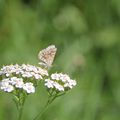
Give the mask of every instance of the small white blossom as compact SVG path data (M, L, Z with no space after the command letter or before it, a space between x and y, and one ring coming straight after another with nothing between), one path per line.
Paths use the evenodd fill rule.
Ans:
M12 85L8 85L8 87L7 85L5 89L4 87L4 91L7 92L11 92L15 89L14 88Z
M15 89L14 88L13 86L9 84L9 79L3 79L0 83L0 89L6 92L11 92Z
M34 74L35 79L43 79L41 75L37 74Z
M59 76L60 76L60 80L62 80L62 82L65 82L70 80L70 77L66 74L64 74L60 73Z
M69 81L70 85L76 86L75 85L77 84L75 80L71 80Z
M60 91L64 91L64 87L58 83L56 82L53 83L53 84L56 89L56 90Z
M51 77L53 80L59 80L60 78L59 79L60 76L56 73L54 74L52 74Z
M0 83L0 89L4 90L9 84L9 79L3 79Z
M45 84L46 87L50 88L54 88L53 82L54 84L54 82L49 79L44 80L46 81Z
M39 67L37 67L38 71L37 73L41 73L42 76L48 76L49 75L47 71L48 70L43 69Z
M14 77L10 78L10 79L9 83L13 85L17 84L16 83L16 81L17 77Z
M29 78L34 76L29 72L24 72L22 75L22 77L26 77Z
M23 79L21 78L14 77L10 78L9 82L10 84L15 86L17 88L22 88L24 84Z
M22 78L18 78L20 79L16 79L15 87L18 88L23 88L24 83Z
M7 78L8 77L11 75L8 73L5 74Z
M27 83L25 83L23 87L24 90L28 93L34 93L35 91L35 86L34 88L33 83L29 82Z

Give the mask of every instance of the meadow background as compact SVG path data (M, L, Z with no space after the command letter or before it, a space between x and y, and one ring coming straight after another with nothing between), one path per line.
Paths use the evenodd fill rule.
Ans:
M39 51L44 48L51 44L55 44L58 49L56 57L52 68L49 72L59 72L68 73L72 78L77 80L77 86L67 94L55 100L55 101L44 114L41 120L120 120L120 0L0 0L0 68L4 65L11 64L17 64L27 63L35 65L39 64L37 56ZM41 110L47 99L47 93L43 85L40 85L37 90L36 93L29 96L26 102L23 116L23 120L30 120ZM17 115L17 111L15 106L12 100L12 95L0 92L0 120L16 120Z

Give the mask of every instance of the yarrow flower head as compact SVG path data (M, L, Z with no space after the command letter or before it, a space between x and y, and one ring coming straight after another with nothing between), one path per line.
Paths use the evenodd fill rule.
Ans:
M29 82L24 83L22 78L12 77L11 78L3 79L0 83L0 89L6 92L11 92L16 89L21 89L22 90L23 89L24 90L28 93L34 93L35 91L35 86L34 88L33 83Z
M51 75L50 79L45 79L45 85L48 89L49 91L51 89L59 91L66 91L73 88L75 85L76 87L76 81L71 79L70 78L67 74L57 73L55 73Z
M0 77L1 75L2 79L0 83L0 89L6 92L11 92L17 89L21 89L27 92L28 93L34 93L35 91L34 83L35 85L39 79L40 80L43 79L44 76L48 76L48 74L47 70L43 69L42 68L31 65L24 65L26 64L20 65L17 64L15 65L3 66L5 67L1 68L0 73Z
M1 68L0 73L0 75L6 75L4 76L8 77L12 75L18 75L18 74L23 76L21 77L28 77L26 78L34 77L36 79L42 79L42 76L48 76L48 74L47 70L40 68L42 67L38 67L31 65L27 64L27 65L24 64L20 65L16 64L16 65L3 66L3 68Z

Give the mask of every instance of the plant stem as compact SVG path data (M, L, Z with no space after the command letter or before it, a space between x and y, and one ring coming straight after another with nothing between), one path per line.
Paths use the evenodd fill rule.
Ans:
M19 116L18 114L18 120L21 120L22 119L23 109L23 108L26 98L24 95L22 98L22 94L20 95L19 95L18 108L18 112Z
M46 110L49 104L47 103L49 102L47 102L42 111L41 110L38 114L33 120L36 120L41 117Z
M19 108L19 113L18 120L21 120L23 111L23 107L22 104Z
M48 100L43 109L43 110L38 113L38 115L32 120L38 120L40 117L41 119L41 117L48 107L51 103L55 100L56 96L50 96L48 99Z

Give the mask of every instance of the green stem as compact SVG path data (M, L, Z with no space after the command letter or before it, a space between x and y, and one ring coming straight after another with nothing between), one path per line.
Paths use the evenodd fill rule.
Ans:
M41 110L38 114L33 120L36 120L41 117L46 110L48 106L47 104L46 104L42 111Z
M43 110L38 113L38 115L32 120L36 120L40 119L43 114L51 103L55 100L56 96L50 96L48 99L48 100L43 109Z
M41 117L46 110L49 104L47 103L49 102L47 102L42 111L41 110L38 114L33 120L37 120L38 118L42 118Z
M22 119L23 109L23 108L26 98L27 97L23 96L21 95L23 94L19 95L18 108L18 120L21 120Z
M18 120L21 120L23 111L23 106L20 106L19 109L19 113Z

